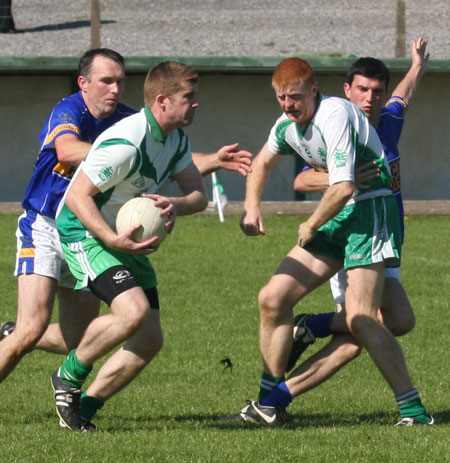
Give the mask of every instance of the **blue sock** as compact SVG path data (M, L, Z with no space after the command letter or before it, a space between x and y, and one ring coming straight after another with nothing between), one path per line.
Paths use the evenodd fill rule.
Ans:
M330 336L332 333L330 326L331 319L335 312L330 313L323 313L315 315L306 320L306 324L308 328L309 328L316 338L322 338Z
M292 397L287 387L285 382L282 382L272 389L269 395L263 399L258 402L264 406L272 406L279 407L285 409L289 405L292 400Z

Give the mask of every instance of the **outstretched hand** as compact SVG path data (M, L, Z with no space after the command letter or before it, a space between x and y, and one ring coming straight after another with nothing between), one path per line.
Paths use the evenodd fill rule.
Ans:
M411 41L411 51L412 61L414 65L417 65L424 69L427 65L429 57L429 53L426 53L426 48L428 41L421 36L416 40Z
M218 150L218 159L219 167L222 168L239 172L241 175L245 176L251 172L252 155L250 152L243 150L239 150L239 143L224 146Z

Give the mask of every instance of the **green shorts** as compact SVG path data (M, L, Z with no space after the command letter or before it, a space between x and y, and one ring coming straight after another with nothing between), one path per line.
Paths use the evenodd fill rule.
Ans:
M318 229L316 237L305 246L306 250L315 254L325 255L343 261L345 269L355 267L364 266L384 261L387 267L399 267L401 254L401 231L397 205L393 196L381 196L379 197L366 199L344 207L342 211Z
M150 262L147 257L132 255L109 248L100 240L96 238L88 238L81 241L70 243L62 243L62 247L65 258L70 270L77 280L75 290L87 287L88 281L94 281L97 277L110 268L115 266L122 265L126 266L134 277L139 285L144 289L156 287L157 283L156 274Z

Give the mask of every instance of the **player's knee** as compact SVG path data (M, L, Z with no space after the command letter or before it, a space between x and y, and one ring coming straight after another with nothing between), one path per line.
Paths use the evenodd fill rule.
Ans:
M142 365L149 363L159 352L162 348L164 343L164 337L159 323L157 324L148 317L147 320L140 329L138 335L131 340L128 346L137 356Z
M268 285L263 287L259 293L258 300L261 316L266 319L270 319L275 320L282 316L282 304L280 299L277 293Z
M33 349L43 335L46 329L46 324L36 323L28 325L24 328L16 327L15 331L11 335L11 340L16 340L17 350L21 353L27 353L33 350Z
M390 328L390 330L394 336L401 336L405 335L413 330L415 326L416 321L414 313L410 312L407 316L403 317L400 319L396 320L396 324Z
M352 334L357 335L364 336L370 330L374 327L374 325L378 323L377 320L367 315L357 314L347 314L346 319L347 324Z
M362 349L358 344L351 342L349 342L342 345L341 345L340 349L339 349L342 356L348 361L350 361L356 358L361 354L362 350Z
M128 337L135 333L142 325L146 319L150 311L150 307L148 303L144 302L136 302L129 306L126 310L121 313L120 318L120 322L125 333L127 337Z
M148 347L148 352L153 356L157 354L162 348L164 343L164 339L162 331L159 325L157 326L153 326L148 334L148 341L146 344Z

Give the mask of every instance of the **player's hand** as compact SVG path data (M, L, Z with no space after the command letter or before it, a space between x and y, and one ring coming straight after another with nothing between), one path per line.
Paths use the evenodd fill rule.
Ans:
M113 248L126 253L136 255L147 255L153 253L157 251L158 247L159 246L154 243L158 240L158 236L153 236L148 238L143 241L139 242L135 241L133 237L134 233L142 226L140 224L136 224L125 232L121 234L116 235L114 241L107 244Z
M256 213L244 212L240 222L240 226L243 232L248 236L266 235L265 231L262 217L260 213Z
M419 66L423 69L425 69L427 65L429 58L429 53L426 53L426 47L429 41L425 40L421 36L416 40L411 41L411 53L413 65Z
M166 215L168 219L166 223L166 227L167 233L171 233L175 225L176 215L176 209L175 205L171 202L170 198L161 195L155 194L142 194L142 196L155 200L155 206L161 208L160 216Z
M311 241L313 240L317 232L317 230L309 226L308 222L304 222L300 224L298 231L299 236L298 241L298 246L303 247Z
M377 164L375 161L371 161L360 165L356 168L355 183L356 188L360 190L364 189L368 189L370 186L369 181L373 179L378 178L380 174L380 170L377 166Z
M219 167L224 169L236 171L245 177L251 170L252 155L250 152L243 150L239 150L239 143L235 143L235 144L224 146L218 151L218 161Z

